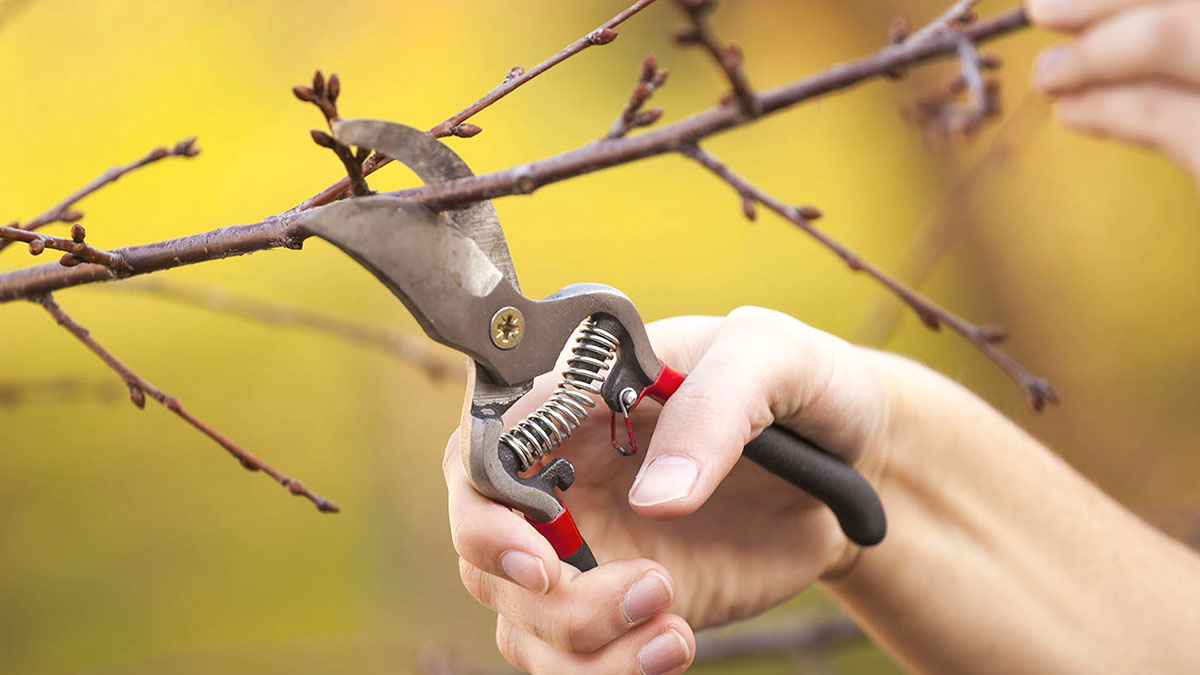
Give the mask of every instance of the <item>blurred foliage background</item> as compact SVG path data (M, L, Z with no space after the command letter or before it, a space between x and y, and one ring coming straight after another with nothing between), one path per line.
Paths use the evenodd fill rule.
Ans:
M366 347L121 291L119 283L63 291L57 300L106 346L209 423L344 507L341 516L323 516L260 476L241 471L218 447L154 403L138 412L122 394L0 402L0 671L13 673L406 672L429 649L472 666L497 666L492 618L461 590L446 525L439 459L462 402L459 383L433 381L411 365ZM1196 520L1200 382L1197 198L1191 178L1154 155L1066 133L1027 84L1031 58L1054 37L1028 30L985 48L1002 56L1008 131L995 126L968 146L933 148L897 111L949 77L952 64L923 68L902 84L876 82L808 104L706 143L735 169L786 200L820 205L823 227L884 268L910 270L913 241L945 244L922 289L966 317L1011 328L1010 352L1056 385L1064 404L1034 417L1016 386L958 337L930 333L905 313L886 345L956 377L1052 446L1102 487L1177 537L1188 537ZM0 87L4 92L0 200L7 220L29 219L107 167L194 133L204 154L192 161L168 160L126 178L83 203L90 242L103 248L154 241L262 218L288 208L338 178L341 165L307 136L322 120L288 92L319 67L343 77L342 113L431 126L492 88L512 65L531 66L616 13L626 0L495 0L477 3L178 0L171 2L40 0L9 5L0 28ZM775 307L848 339L882 339L871 320L893 303L875 285L769 213L748 224L731 189L682 159L668 155L496 201L526 294L538 296L574 281L602 281L627 291L648 319L687 313L722 314L743 303ZM578 146L604 133L633 85L641 59L652 50L673 75L654 100L671 121L711 105L725 87L706 55L668 41L681 18L663 1L621 27L618 41L575 57L474 119L485 133L448 142L478 171L498 169ZM769 87L881 47L893 16L908 11L918 23L944 8L946 0L807 2L742 0L724 3L715 21L725 36L743 43L751 82ZM301 252L279 250L169 271L158 278L306 307L415 334L418 327L382 285L316 241ZM35 305L0 306L0 383L116 380L105 367ZM894 670L883 654L862 645L831 654L836 673ZM812 592L759 621L776 626L830 605ZM700 672L792 673L788 659L765 657ZM371 180L377 190L412 184L402 168L387 168ZM5 271L35 263L16 245L0 257ZM954 187L981 155L988 165L966 190ZM982 13L1009 7L991 0Z

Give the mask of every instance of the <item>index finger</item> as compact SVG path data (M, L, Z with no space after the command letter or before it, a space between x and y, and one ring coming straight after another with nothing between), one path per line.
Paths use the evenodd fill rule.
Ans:
M532 591L545 594L559 582L561 566L552 547L523 517L507 507L484 497L471 486L463 470L459 452L459 435L456 431L448 442L443 467L448 493L448 506L452 543L459 555L476 567L496 576L510 580Z

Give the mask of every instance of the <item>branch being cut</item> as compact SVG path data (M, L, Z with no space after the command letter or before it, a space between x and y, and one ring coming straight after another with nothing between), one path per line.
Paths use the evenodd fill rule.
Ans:
M116 181L126 174L146 165L173 156L192 158L199 154L199 148L195 147L196 137L189 137L178 141L172 148L157 147L142 157L128 164L111 167L88 183L43 213L18 227L28 231L34 231L46 225L58 222L74 223L83 217L82 213L72 208L79 201L103 187ZM4 249L14 238L0 240L0 250Z
M501 83L480 99L427 131L436 138L451 136L471 137L483 130L475 125L463 124L467 120L551 68L592 46L605 45L615 40L618 34L615 28L657 0L639 0L618 14L531 69L526 70L518 66L510 69ZM342 179L294 208L295 212L330 203L344 196L349 184L348 179ZM363 164L363 175L368 175L392 161L389 157L376 153Z
M762 106L752 87L742 67L743 57L741 48L735 43L723 43L707 18L716 9L716 0L677 0L678 5L688 14L691 25L675 33L674 39L677 44L684 45L697 44L703 46L713 58L731 85L731 95L743 115L753 118L762 113Z
M174 283L159 279L145 279L115 286L117 290L143 293L182 304L237 316L270 325L292 326L315 331L356 344L371 347L419 367L433 380L461 381L463 376L461 363L444 359L432 349L428 341L401 333L383 330L372 323L357 322L288 304L270 302L211 287L197 287Z
M39 255L47 248L67 252L60 259L59 264L65 267L72 267L83 262L87 262L104 266L119 273L125 270L127 266L119 254L94 248L83 241L87 233L81 224L75 222L71 229L71 239L67 239L33 232L16 226L0 226L0 241L22 241L28 243L31 255Z
M48 295L31 298L46 309L56 321L85 345L119 375L128 388L131 401L139 408L144 408L146 396L148 395L223 447L248 470L264 472L294 495L302 496L308 499L322 512L336 513L341 511L336 504L312 492L301 482L291 478L269 466L222 434L205 424L183 408L176 398L166 394L142 377L134 372L97 342L86 329L76 322Z
M639 135L588 145L555 156L499 171L392 193L441 209L508 195L528 194L538 187L602 169L669 152L674 152L709 136L749 123L733 106L719 106ZM100 265L81 265L68 270L56 265L36 267L0 274L0 303L30 297L73 286L151 272L279 247L299 249L308 234L295 227L296 209L251 224L228 227L166 241L118 249L133 270L122 276ZM895 69L957 52L957 38L943 33L914 45L891 45L876 54L838 65L809 77L756 94L766 115L887 73ZM1023 9L1017 9L965 29L962 33L977 43L1029 26Z
M810 207L797 207L786 204L758 188L734 172L713 156L695 145L681 151L732 186L744 200L751 199L767 207L798 227L844 260L851 270L864 272L886 287L912 309L926 326L937 331L943 323L967 339L1018 383L1025 392L1030 409L1040 412L1048 402L1058 403L1057 394L1046 380L1033 375L1017 362L995 346L1008 336L1002 328L992 325L977 326L957 316L929 300L876 266L865 260L813 225L812 221L818 212L809 211Z

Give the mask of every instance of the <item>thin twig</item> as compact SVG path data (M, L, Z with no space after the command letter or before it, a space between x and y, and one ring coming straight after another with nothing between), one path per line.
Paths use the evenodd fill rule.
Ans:
M1024 389L1030 408L1037 412L1043 410L1047 402L1058 403L1057 395L1046 380L1035 376L994 345L1007 337L1003 329L995 326L977 326L957 316L926 298L871 263L865 260L813 225L811 216L805 209L786 204L765 192L734 172L712 155L696 146L683 150L684 154L693 159L731 185L743 199L752 199L777 213L794 224L844 260L851 270L864 272L875 279L912 308L925 325L934 330L945 324L964 337L998 365Z
M114 286L117 290L143 293L182 304L237 316L269 325L299 327L328 335L356 344L371 347L421 368L433 380L461 381L463 375L461 365L456 359L453 363L434 352L428 341L402 333L384 330L372 323L357 322L294 305L261 300L214 287L189 286L160 279L144 279Z
M641 65L638 84L634 88L621 113L611 126L604 139L609 140L625 137L632 129L651 125L661 117L664 111L659 107L643 111L641 109L657 89L664 85L670 70L659 68L655 54L649 54Z
M707 50L724 74L731 85L732 97L743 115L753 118L762 113L762 103L756 95L743 68L743 56L741 48L735 43L723 43L709 21L707 16L715 10L716 0L676 0L679 5L689 17L691 25L675 33L674 40L680 45L697 44L702 46Z
M1045 121L1048 108L1031 94L1020 103L1013 114L996 133L989 145L978 157L952 184L933 211L927 215L907 246L899 264L896 276L912 287L920 289L934 268L970 222L963 214L978 190L984 187L997 169L1009 162L1014 149L1029 146L1029 136ZM904 306L897 303L891 294L882 295L854 333L854 341L881 346L887 343L897 328Z
M146 395L151 397L223 447L248 470L264 472L294 495L302 496L310 500L322 512L336 513L341 511L337 505L312 492L301 482L287 476L261 461L254 455L204 423L183 408L176 398L166 394L132 370L97 342L86 329L76 322L48 295L42 295L31 299L46 309L56 321L85 345L119 375L129 390L131 401L139 408L144 408Z
M37 233L14 226L0 226L0 241L20 241L28 243L31 255L39 255L47 248L64 251L65 255L59 261L60 265L70 267L86 262L101 265L119 273L127 269L124 259L116 253L95 248L84 242L85 230L78 222L72 226L72 238L68 239Z
M428 130L431 135L438 138L449 136L472 136L483 130L474 125L464 125L464 122L525 84L558 64L590 47L607 44L615 40L618 34L615 28L657 0L638 0L624 10L531 69L525 70L518 66L511 69L500 84L475 102ZM349 186L349 181L343 178L291 210L300 211L330 203L342 197ZM363 165L363 175L368 175L392 161L389 157L375 153Z
M111 167L76 191L43 213L18 227L31 232L54 222L74 222L80 220L84 214L72 208L79 201L103 187L116 181L126 174L146 165L168 157L195 157L200 151L195 145L196 137L189 137L179 141L171 148L157 147L142 157L128 164ZM4 249L13 239L0 240L0 250Z
M499 171L387 194L409 198L439 209L509 195L530 193L537 187L640 159L678 150L701 139L749 123L737 110L727 106L719 106L645 133L601 143L593 143L562 154ZM252 224L228 227L161 242L118 249L132 268L131 276L278 247L299 249L308 234L294 224L298 214L293 210ZM800 102L848 88L870 78L880 76L899 68L956 52L957 42L952 35L935 36L914 46L892 46L870 56L836 66L806 78L758 94L764 114L780 111ZM25 298L73 286L114 279L120 276L101 265L81 265L68 270L56 265L30 268L0 274L0 303ZM976 43L1029 26L1023 9L1016 9L963 30Z

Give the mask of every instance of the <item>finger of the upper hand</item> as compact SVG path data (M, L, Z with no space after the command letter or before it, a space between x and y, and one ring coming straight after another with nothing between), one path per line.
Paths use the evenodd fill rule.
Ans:
M449 520L454 548L467 561L490 574L505 578L538 593L546 593L558 583L562 567L551 545L520 515L478 493L467 480L460 459L458 433L449 439L443 463L443 469L448 491Z
M1039 57L1035 73L1036 86L1049 93L1058 93L1088 86L1094 83L1124 81L1143 78L1165 77L1200 85L1200 0L1177 0L1170 2L1142 6L1119 14L1087 30L1077 40L1050 48Z
M1112 136L1155 147L1165 152L1195 172L1200 173L1200 92L1162 83L1141 83L1098 88L1061 98L1058 104L1058 114L1065 123L1082 131L1104 136Z
M460 559L460 572L464 585L475 598L533 636L563 652L583 654L594 652L664 612L674 600L673 584L666 569L653 561L638 559L610 561L583 574L568 571L554 590L544 595L525 590L485 572Z
M1154 0L1027 0L1026 9L1031 19L1035 24L1058 30L1069 31L1079 30L1124 10L1139 5L1159 1Z
M590 654L581 654L564 652L526 632L502 615L497 619L497 645L502 655L516 668L534 675L676 675L683 672L691 664L696 651L694 634L686 622L679 616L666 614L658 616Z
M740 457L745 444L779 417L830 451L852 458L866 443L883 419L883 391L849 344L775 311L749 307L736 309L716 328L703 355L662 411L644 463L630 491L630 503L641 516L656 518L678 517L692 512L704 503Z

